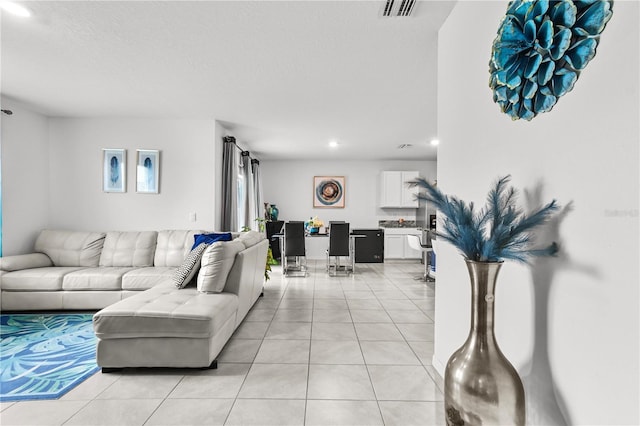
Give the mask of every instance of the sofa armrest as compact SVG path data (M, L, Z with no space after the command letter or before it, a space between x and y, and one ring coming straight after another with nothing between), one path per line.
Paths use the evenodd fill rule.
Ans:
M53 266L51 259L46 254L40 253L30 253L32 254L17 255L1 257L0 260L0 270L7 271L15 271L19 270Z

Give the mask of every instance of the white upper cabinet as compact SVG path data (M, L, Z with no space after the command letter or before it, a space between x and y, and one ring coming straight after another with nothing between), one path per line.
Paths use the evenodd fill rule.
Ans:
M419 176L419 171L384 171L381 173L380 186L381 190L380 195L380 207L385 208L419 208L418 201L414 195L419 191L414 187L410 187L406 182L413 180Z

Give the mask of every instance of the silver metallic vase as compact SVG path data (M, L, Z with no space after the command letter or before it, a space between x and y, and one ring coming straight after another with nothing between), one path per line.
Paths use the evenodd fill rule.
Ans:
M498 347L494 333L494 292L496 281L502 262L478 262L466 260L472 286L471 325L469 336L463 346L452 355L446 366L444 382L445 390L445 415L448 426L474 425L525 425L525 398L523 384L517 372Z

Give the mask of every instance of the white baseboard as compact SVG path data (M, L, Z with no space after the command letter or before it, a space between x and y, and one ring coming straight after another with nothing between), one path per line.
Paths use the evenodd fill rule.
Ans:
M432 365L442 378L444 378L445 368L446 364L441 362L440 359L436 358L436 357L435 353L432 357Z

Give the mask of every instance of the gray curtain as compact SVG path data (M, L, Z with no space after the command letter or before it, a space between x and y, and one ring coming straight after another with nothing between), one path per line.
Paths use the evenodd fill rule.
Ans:
M249 151L244 151L239 155L239 148L235 142L235 138L227 135L224 139L222 173L222 231L240 231L245 227L250 229L259 230L257 218L262 217L260 213L262 202L261 188L259 170L259 161L251 159Z
M238 202L241 207L239 210L241 216L238 221L238 226L241 230L244 226L253 230L255 226L254 203L253 176L251 162L251 158L248 151L243 151L242 154L240 164L240 170L241 182L238 188Z
M237 197L238 175L238 162L237 153L238 149L235 143L235 138L231 136L225 136L223 139L224 143L223 150L222 179L222 216L221 231L238 231L238 210Z
M260 165L258 160L252 158L251 164L252 166L253 176L254 204L254 217L255 229L258 229L258 224L255 220L257 218L263 218L263 208L261 183L260 170Z

